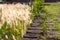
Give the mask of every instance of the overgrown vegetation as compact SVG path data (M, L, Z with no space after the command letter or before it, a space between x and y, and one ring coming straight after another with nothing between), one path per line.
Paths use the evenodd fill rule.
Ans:
M39 16L43 9L43 5L44 7L43 2L45 1L41 0L34 0L34 2L32 4L32 8L31 12L32 10L32 15L33 17L38 16Z
M45 37L46 37L46 33L45 35L47 26L46 24L47 16L47 12L45 11L44 4L44 0L34 0L32 7L32 12L33 18L36 17L38 17L39 15L41 22L40 26L42 29ZM43 39L46 40L46 39L47 38Z
M46 24L47 14L47 13L44 8L44 0L34 0L32 7L32 13L33 17L40 16L40 19L42 22L40 26L42 27L43 31L45 31L47 26Z
M60 20L59 22L60 18L60 2L56 2L58 3L48 3L51 5L45 5L45 8L48 13L47 16L48 14L47 19L48 21L48 18L50 22L51 20L53 24L52 25L53 25L52 28L56 28L57 31L58 29L58 35L55 36L55 38L60 38ZM46 24L49 26L50 26L50 25ZM57 34L57 33L56 32L56 34Z
M49 6L45 6L45 8L48 13L48 15L51 15L46 18L50 18L51 21L52 19L56 28L60 27L59 25L60 23L59 24L60 20L59 22L60 16L60 3L54 3L56 4L52 4Z
M15 4L1 4L2 6L0 6L1 10L0 8L0 20L3 20L1 21L0 22L1 26L0 24L0 40L23 40L20 38L22 38L26 31L29 26L29 25L31 21L29 20L31 20L29 14L30 16L30 10L29 12L30 8L29 6L24 4L25 5L23 5L19 3ZM5 5L5 6L4 7L4 5ZM16 5L17 5L17 6L16 7ZM2 8L3 7L3 10ZM6 7L6 8L5 9L5 7ZM6 15L6 16L5 17L5 15ZM4 23L4 21L5 21L5 22Z
M11 27L10 24L9 24L6 22L2 25L0 29L0 40L21 40L22 37L23 36L23 32L27 30L27 27L26 26L29 26L29 24L28 25L24 24L26 22L22 20L21 22L19 19L18 22L16 26L16 23L14 22L12 23ZM40 14L42 14L43 8L45 6L43 4L44 1L43 0L34 0L33 4L32 4L32 9L31 8L32 16L31 17L33 18L37 16L40 16ZM42 16L42 15L41 15L41 18L43 20L43 24L42 25L45 27L45 17L46 17L46 14L45 14ZM45 28L43 28L44 30ZM32 16L33 16L33 17ZM44 16L44 17L43 16Z
M51 25L49 25L46 23L47 21L52 20L54 26L53 27L55 27L60 32L60 3L54 3L48 6L47 6L46 5L44 6L43 2L44 3L44 0L34 0L31 8L31 13L32 13L31 18L34 19L34 17L38 17L39 16L41 21L43 21L41 22L40 27L42 27L44 33L46 32L46 28ZM17 27L16 24L13 21L12 26L9 25L9 24L7 24L7 22L5 22L0 29L0 40L21 40L21 38L23 37L23 32L26 32L24 30L26 30L27 28L26 26L29 26L29 24L28 25L24 24L26 22L22 20L22 21L20 21L18 20ZM59 34L58 36L55 36L56 38L60 38ZM44 7L46 7L44 8ZM48 25L48 26L47 26ZM45 35L46 36L46 35ZM46 39L45 40L46 40Z
M23 40L20 38L22 38L24 33L23 32L27 30L26 25L25 27L24 21L18 21L18 25L16 26L17 25L12 23L12 25L11 27L8 23L7 25L7 22L4 23L0 29L0 40ZM27 26L28 26L28 25L27 24Z
M19 30L21 29L17 29L15 25L15 28L13 25L13 28L9 28L11 27L6 23L8 22L5 22L0 30L0 40L22 40L20 39L21 35L20 37L21 34ZM18 26L19 28L21 27L19 26Z

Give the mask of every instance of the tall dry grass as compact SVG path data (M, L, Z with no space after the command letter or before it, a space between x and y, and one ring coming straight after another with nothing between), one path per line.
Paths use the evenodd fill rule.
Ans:
M21 32L22 36L26 31L27 25L29 25L31 22L30 15L31 15L30 11L30 7L27 5L18 3L16 4L0 4L0 29L2 24L3 26L4 22L8 22L6 23L10 25L10 28L12 28L18 25L19 23L21 30L22 28ZM14 25L14 26L13 27L13 25Z
M29 21L30 23L30 16L28 15L32 14L30 12L30 7L27 5L18 3L16 4L1 4L0 9L2 10L1 14L2 13L1 19L3 24L6 20L8 24L12 24L10 23L14 21L17 23L16 21L17 19L22 20L24 20L26 23L27 25Z

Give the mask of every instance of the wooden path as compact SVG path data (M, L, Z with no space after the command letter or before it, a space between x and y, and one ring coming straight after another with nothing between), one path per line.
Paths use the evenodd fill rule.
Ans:
M60 39L57 39L52 37L52 38L47 37L51 35L54 36L54 33L53 32L56 31L54 28L49 28L49 29L47 28L47 30L45 34L46 35L46 37L44 36L44 33L41 27L40 28L41 20L40 20L40 17L35 17L35 19L33 20L33 22L32 22L25 35L23 36L22 40L60 40ZM51 31L52 29L53 31ZM48 23L48 22L47 22ZM52 32L52 33L51 33Z

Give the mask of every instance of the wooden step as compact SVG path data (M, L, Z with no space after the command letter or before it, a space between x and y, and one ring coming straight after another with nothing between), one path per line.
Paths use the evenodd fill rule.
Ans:
M37 38L39 36L35 34L27 34L23 36L25 37L23 38Z
M40 25L40 23L31 23L31 25Z
M41 29L42 31L42 28L40 27L29 27L28 30L40 30Z
M60 39L54 38L47 38L47 40L60 40Z
M35 35L33 34L37 35L37 33L26 32L26 34Z
M21 40L37 40L37 38L24 38Z
M41 26L40 25L39 23L35 23L30 25L32 26L31 27Z
M39 33L44 31L41 30L28 30L27 33L32 33L39 34Z
M55 28L47 28L45 29L50 30L57 31L57 29Z

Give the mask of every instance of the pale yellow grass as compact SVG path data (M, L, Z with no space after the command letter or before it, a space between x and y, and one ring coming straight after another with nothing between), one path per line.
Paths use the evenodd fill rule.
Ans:
M1 15L0 20L1 20L0 24L1 22L3 24L6 20L8 24L12 24L10 23L15 22L17 26L17 19L22 20L24 20L26 24L30 23L31 21L30 16L28 15L32 14L30 12L30 7L27 5L18 3L16 4L0 4L0 10L2 10L0 13L0 17Z
M26 32L26 29L27 27L26 26L31 23L30 15L31 15L30 10L31 9L28 5L25 5L25 4L20 4L20 3L17 3L17 4L0 4L0 27L5 21L10 25L10 27L14 27L14 26L12 26L13 25L17 26L20 21L23 21L24 23L23 24L21 23L19 25L21 25L21 27L20 27L22 30L21 30L21 34L23 35ZM18 20L19 20L19 21ZM12 24L13 23L13 24ZM1 28L1 27L0 28Z

